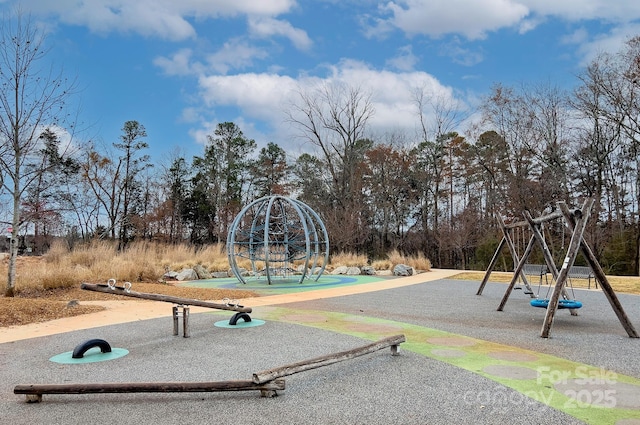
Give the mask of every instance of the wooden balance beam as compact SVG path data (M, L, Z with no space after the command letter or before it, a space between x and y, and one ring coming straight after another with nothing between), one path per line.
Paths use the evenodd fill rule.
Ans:
M210 382L109 383L63 384L40 384L20 385L14 386L14 394L25 394L27 403L34 403L41 402L43 394L86 394L129 393L204 392L240 391L260 390L262 397L272 397L277 395L276 390L285 390L285 381L282 377L317 368L354 358L390 347L392 355L398 355L398 345L406 341L405 336L401 334L382 339L370 344L342 352L327 355L255 373L250 381L245 380Z
M213 382L167 382L113 383L95 383L43 384L17 385L14 389L14 394L25 394L27 403L36 403L42 401L42 395L47 394L95 394L118 393L157 393L180 392L218 392L259 390L264 398L276 395L275 390L285 390L285 379L277 379L263 384L256 384L250 380L221 381Z
M190 305L209 308L246 313L252 313L252 308L234 304L224 304L184 298L166 295L149 293L145 293L128 290L123 287L111 286L104 284L99 284L81 283L81 289L93 291L113 294L138 298L150 300L167 302L182 305Z
M398 355L398 345L406 340L405 336L401 334L382 339L371 344L345 351L322 356L283 366L259 372L253 374L253 382L256 384L261 384L269 382L281 377L325 366L357 357L383 349L390 346L392 355Z
M167 302L177 304L172 308L173 326L173 334L178 335L178 327L179 317L182 316L183 320L183 337L189 338L189 306L196 306L222 310L233 311L237 313L230 320L230 324L235 325L239 318L249 322L251 319L248 314L252 312L251 307L245 307L236 303L230 303L224 304L159 294L131 291L131 283L126 283L124 287L119 287L115 285L115 279L110 279L109 284L97 284L81 283L81 289L93 291L157 301Z

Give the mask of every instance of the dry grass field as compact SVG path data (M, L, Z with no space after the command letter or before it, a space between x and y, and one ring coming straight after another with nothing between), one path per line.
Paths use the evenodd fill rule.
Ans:
M626 293L640 295L640 277L628 276L607 276L607 279L615 291L621 293ZM466 271L452 277L453 279L472 280L481 282L485 275L485 271ZM514 273L506 272L492 272L490 279L491 282L495 282L510 283ZM584 279L579 279L573 278L570 282L573 288L587 288L589 284L588 280ZM533 278L529 277L529 283L537 289L539 281L537 277ZM591 285L592 290L594 287L594 281L592 278ZM546 282L543 281L542 288L546 288ZM549 274L549 282L551 278Z
M99 306L83 304L82 301L113 300L109 294L80 290L82 282L105 283L110 277L120 282L128 281L133 283L136 291L162 294L194 299L218 301L227 298L239 299L259 296L252 291L180 287L161 280L162 275L169 270L179 271L183 268L200 264L210 271L226 271L230 268L223 245L213 245L198 249L184 245L172 246L149 243L134 243L124 252L118 252L116 244L105 242L96 242L70 250L61 243L54 245L46 255L39 257L19 257L15 297L0 297L0 327L47 321L59 318L84 314L103 309ZM422 271L430 270L431 265L428 259L421 255L406 257L394 251L385 259L375 261L371 265L377 270L391 269L395 264L403 263ZM617 292L623 293L640 294L640 277L608 276L610 283ZM369 264L366 256L350 253L332 254L328 271L340 265L361 267ZM464 271L454 277L458 279L481 281L485 273L481 271ZM7 258L3 258L0 264L0 288L5 289L7 276ZM491 282L510 282L513 273L492 272ZM571 279L573 288L586 288L589 282L584 279ZM537 278L530 278L531 285L539 286ZM250 264L238 264L242 267L250 268Z
M145 242L132 244L123 252L119 252L115 243L99 241L76 247L71 251L64 243L55 243L46 255L40 257L24 256L18 259L15 297L0 297L0 327L47 321L59 318L89 313L104 308L99 306L83 305L82 301L113 300L109 294L80 290L81 283L105 283L112 278L118 282L131 281L136 291L161 294L201 300L218 301L227 298L237 299L255 297L256 293L250 291L179 287L160 279L168 270L179 271L199 264L211 271L228 271L229 265L226 252L222 244L196 248L184 245L165 245ZM395 264L404 263L418 270L430 270L430 261L422 256L405 257L395 251L385 260L376 262L373 266L378 270L391 269ZM367 256L348 253L340 253L331 256L331 263L327 265L327 271L341 265L362 267L368 264ZM6 286L8 260L4 257L0 263L0 287L3 293ZM248 260L246 264L239 262L240 267L251 268Z

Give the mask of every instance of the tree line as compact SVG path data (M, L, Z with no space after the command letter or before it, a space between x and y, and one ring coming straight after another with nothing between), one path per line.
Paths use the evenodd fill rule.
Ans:
M152 164L147 152L150 142L143 124L133 120L124 123L119 140L106 147L87 142L74 152L65 152L52 118L42 112L38 120L22 119L24 106L38 104L43 112L63 102L70 90L56 77L48 82L53 94L29 103L14 103L15 95L33 83L26 72L22 81L11 77L29 67L6 68L17 56L8 53L8 47L33 49L33 43L17 44L4 35L1 52L3 85L13 87L0 96L1 180L4 195L13 199L11 248L16 250L20 231L33 233L35 251L44 251L52 237L66 236L71 241L105 238L118 240L122 249L132 240L201 244L224 242L233 219L247 202L275 193L303 200L320 215L327 229L333 252L354 251L378 259L393 250L424 253L436 267L484 269L502 236L496 223L496 214L508 220L520 220L525 209L535 216L554 211L557 200L576 206L589 196L597 202L586 236L607 273L638 274L640 237L638 210L640 203L640 37L629 39L620 51L600 54L580 73L575 89L568 91L551 84L494 85L473 114L477 118L468 126L470 111L421 89L414 92L417 134L372 134L368 127L375 112L371 93L358 87L330 83L300 91L285 116L309 150L292 159L282 147L272 142L261 148L233 122L221 122L208 137L202 155L187 158L176 153L164 163ZM567 235L561 222L544 229L555 255L561 255ZM530 235L523 228L511 235L522 248ZM20 36L30 40L35 36L28 31Z

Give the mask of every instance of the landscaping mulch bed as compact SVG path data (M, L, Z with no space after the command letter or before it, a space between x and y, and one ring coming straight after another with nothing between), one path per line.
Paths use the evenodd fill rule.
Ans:
M82 305L83 301L141 300L137 298L117 296L98 292L83 290L78 285L69 288L50 290L36 290L31 288L18 292L15 297L0 297L0 309L3 313L0 317L0 327L14 326L47 321L90 313L103 310L106 308L98 305ZM133 291L167 295L185 298L210 301L228 298L237 299L255 297L259 295L251 291L222 289L181 287L170 284L150 283L135 283L132 287Z

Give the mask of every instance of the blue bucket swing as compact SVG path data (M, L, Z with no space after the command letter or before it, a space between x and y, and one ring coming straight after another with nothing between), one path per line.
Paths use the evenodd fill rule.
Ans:
M582 307L582 303L580 301L567 299L560 299L558 303L558 309L578 309ZM549 303L549 298L545 299L532 299L529 304L534 307L547 308Z
M568 283L571 288L572 295L574 299L559 299L558 304L558 309L578 309L582 307L582 302L575 300L575 295L570 277L567 276ZM549 285L546 296L546 298L542 299L539 298L540 288L541 290L542 278L539 283L538 294L538 298L530 300L530 305L534 307L543 308L548 308L549 302L549 293L551 289L551 285ZM565 246L565 232L564 217L562 223L562 243L561 250L564 250Z
M579 301L575 300L575 295L573 290L573 286L569 277L567 277L569 284L571 288L572 295L574 299L559 299L558 304L558 309L577 309L581 308L583 304ZM548 308L549 302L549 293L551 289L551 285L549 285L546 296L546 298L536 298L531 300L530 303L531 306L541 308ZM541 281L538 290L538 296L539 296L541 285Z

